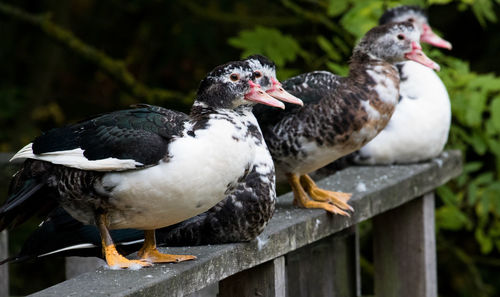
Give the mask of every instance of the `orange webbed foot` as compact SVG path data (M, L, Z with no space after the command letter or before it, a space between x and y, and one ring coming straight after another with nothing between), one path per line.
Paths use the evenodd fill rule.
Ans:
M156 245L155 230L145 230L145 239L143 247L139 250L138 255L143 261L147 261L153 263L170 263L174 262L175 263L190 260L196 259L196 256L190 255L179 255L165 254L158 251Z
M179 255L165 254L160 252L155 248L151 249L141 249L138 253L138 254L141 259L141 260L146 261L153 263L166 263L179 262L196 259L196 256L190 255Z
M115 246L111 245L104 248L105 256L106 261L109 267L130 268L139 265L142 267L152 266L152 264L146 261L142 260L130 260L121 255L117 252Z
M331 213L346 216L351 216L347 211L353 211L353 208L346 203L350 198L352 194L346 193L329 191L318 188L312 179L307 175L299 176L295 174L289 174L288 179L294 194L294 204L304 208L316 208L323 209Z

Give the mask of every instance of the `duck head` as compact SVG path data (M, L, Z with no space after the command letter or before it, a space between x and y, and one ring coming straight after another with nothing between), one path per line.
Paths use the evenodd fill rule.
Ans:
M413 23L409 22L403 22L399 23L391 23L375 27L366 33L354 50L354 55L367 54L370 58L382 60L394 64L408 60L412 60L435 70L439 70L439 65L426 56L421 47L419 41L420 37L420 33Z
M275 63L266 57L261 55L252 55L245 59L248 64L253 70L253 76L252 80L257 83L261 85L262 89L269 95L281 101L302 106L303 106L302 100L296 97L284 90L281 84L276 77L276 68Z
M448 49L450 50L452 47L451 43L443 39L434 33L431 27L428 22L428 18L424 10L417 6L413 6L406 5L393 8L386 11L379 20L379 24L385 24L393 22L400 22L407 21L413 23L420 32L420 41L438 47Z
M201 82L197 94L197 104L201 103L212 108L220 108L233 109L243 105L254 105L258 103L280 108L284 108L284 104L267 94L260 85L252 80L254 76L254 71L245 61L234 61L215 67Z

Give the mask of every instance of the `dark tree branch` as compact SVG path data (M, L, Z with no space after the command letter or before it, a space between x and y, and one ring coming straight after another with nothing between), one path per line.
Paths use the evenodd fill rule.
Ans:
M264 16L266 15L249 16L230 13L226 13L214 8L210 7L203 7L191 1L183 1L179 2L186 7L190 12L206 19L213 20L219 22L230 23L234 23L246 25L251 25L258 24L266 26L282 26L297 25L303 22L301 20L296 18L288 17Z
M103 52L90 45L87 44L74 35L71 31L65 29L52 22L50 14L35 15L10 5L0 2L0 13L21 21L31 24L38 28L48 37L68 49L77 54L84 59L94 64L122 87L127 92L131 95L147 102L158 102L167 101L173 98L183 98L183 94L177 92L156 88L150 88L135 79L133 75L128 71L124 62L110 57Z

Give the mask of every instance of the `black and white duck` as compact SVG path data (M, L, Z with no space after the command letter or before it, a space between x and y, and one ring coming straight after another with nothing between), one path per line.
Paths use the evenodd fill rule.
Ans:
M45 216L59 205L80 222L97 226L100 232L102 252L109 266L128 267L135 265L146 266L159 262L177 262L196 258L189 255L170 255L160 253L156 248L155 229L175 224L208 210L232 192L239 181L246 178L253 167L261 161L260 151L263 144L261 133L251 109L257 103L283 108L284 104L269 96L253 81L254 71L242 60L222 65L211 71L201 83L189 116L159 107L148 106L101 115L79 123L50 131L40 136L17 153L12 159L26 159L22 169L13 178L8 199L0 209L0 230L17 226L33 215ZM117 252L108 230L130 228L144 230L145 242L139 253L140 260L128 260Z
M273 214L275 207L276 194L275 189L275 174L273 161L261 134L260 130L252 136L258 145L256 149L256 157L245 176L233 184L226 197L215 206L203 213L177 224L155 230L158 245L178 246L223 243L246 241L251 240L260 234ZM18 255L11 257L6 261L22 261L28 259L51 255L61 255L94 256L103 257L100 247L99 233L95 226L87 225L75 220L64 209L58 209L34 232L26 242ZM294 104L302 105L302 101L285 92L276 78L275 64L264 56L254 55L244 61L253 71L253 81L261 86L266 93L280 100ZM128 229L111 230L111 235L121 253L129 253L137 250L144 240L144 234L142 230Z
M400 88L400 100L391 119L383 131L353 155L355 163L368 164L385 164L417 162L432 159L441 153L447 141L451 120L451 109L449 97L446 88L436 73L427 67L412 61L405 61L397 65L401 77ZM421 8L414 6L399 6L385 12L380 20L380 24L403 21L413 22L421 34L420 38L421 42L425 42L437 47L451 49L451 44L438 36L432 31L425 13Z
M260 162L256 162L245 178L239 181L232 193L208 211L176 225L158 229L156 233L158 240L162 244L170 246L179 246L209 244L214 244L249 241L257 237L263 230L274 213L276 196L275 187L275 170L271 155L263 139L260 153ZM299 106L303 105L301 100L291 95L282 88L281 83L277 80L275 64L264 56L258 55L252 55L245 60L254 71L254 81L260 85L268 94L282 101Z
M346 203L352 194L324 190L317 187L313 180L307 174L361 148L378 134L388 123L399 98L399 74L396 64L408 60L412 60L433 69L439 69L438 65L428 58L423 52L419 43L420 33L414 24L410 22L384 24L371 29L361 40L354 50L350 61L349 76L340 77L327 72L316 72L301 74L282 83L286 90L304 101L304 106L288 108L283 113L264 108L256 108L255 113L276 166L277 180L288 180L294 193L294 202L301 207L310 208L321 208L333 213L344 215L353 209Z

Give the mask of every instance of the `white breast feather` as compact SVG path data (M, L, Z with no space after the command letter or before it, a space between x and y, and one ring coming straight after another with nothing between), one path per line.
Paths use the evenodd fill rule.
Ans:
M442 151L447 140L451 119L451 113L449 97L444 85L435 72L428 68L415 62L410 61L404 63L403 72L407 79L402 81L400 87L400 92L402 99L398 105L387 127L375 138L361 149L361 154L369 159L360 162L373 164L406 163L430 159L436 156Z
M169 149L170 160L166 162L161 161L159 165L150 168L122 173L110 173L105 175L103 179L103 185L114 187L110 201L116 201L116 207L128 205L131 209L123 209L109 215L109 220L112 228L125 228L154 229L174 224L206 211L224 198L228 185L235 182L256 159L256 146L253 139L244 137L248 131L244 121L257 122L251 113L237 123L241 129L236 129L234 125L224 120L209 120L209 128L196 131L195 137L184 137L176 140L170 144ZM237 137L241 141L234 141L233 136Z
M378 95L381 100L386 103L395 103L399 100L398 88L395 86L393 81L384 72L382 66L375 66L373 70L367 70L367 72L374 80L376 84L374 88Z

